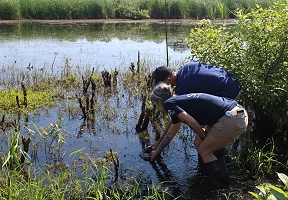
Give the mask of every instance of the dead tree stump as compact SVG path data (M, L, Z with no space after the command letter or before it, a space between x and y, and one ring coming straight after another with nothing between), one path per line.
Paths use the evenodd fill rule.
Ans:
M27 152L28 153L31 141L32 141L31 138L26 139L23 135L22 138L22 143L24 150L25 153L23 153L21 154L20 163L24 163Z
M101 73L105 88L106 87L111 87L111 74L106 70L102 71Z

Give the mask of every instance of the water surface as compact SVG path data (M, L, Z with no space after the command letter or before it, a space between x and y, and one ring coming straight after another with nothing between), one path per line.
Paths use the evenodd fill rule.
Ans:
M183 199L194 199L207 198L207 194L201 193L199 186L194 184L198 172L197 153L193 145L194 133L185 126L165 150L162 154L161 159L154 164L143 160L141 156L144 148L155 142L156 131L150 123L147 132L137 133L135 128L141 111L141 101L138 97L132 96L125 91L123 82L119 81L115 93L107 91L104 87L100 88L96 100L98 104L95 120L83 121L78 103L68 98L57 107L49 110L42 110L36 113L30 113L22 122L21 134L32 138L32 144L30 149L31 157L35 159L34 164L43 164L56 165L59 161L71 165L72 161L71 153L79 149L83 149L79 155L87 153L95 158L105 157L110 148L118 153L120 161L120 173L121 178L132 176L145 183L162 183L163 191L167 186L175 195L181 195ZM152 62L152 67L166 64L166 50L165 25L137 24L124 24L56 25L17 24L15 25L0 25L0 68L6 68L13 65L15 69L23 69L34 66L32 70L41 69L49 70L53 68L54 72L66 65L83 68L97 68L98 72L105 69L109 70L118 69L126 70L132 62L137 63L139 51L141 63ZM189 54L189 50L185 44L184 39L188 36L191 27L187 26L176 25L169 26L168 45L169 65L179 68ZM62 142L53 137L50 125L59 122L59 132L66 140ZM41 130L49 130L46 136L40 137L35 126ZM1 142L7 145L8 135L1 135ZM71 115L68 110L76 110L75 114Z
M1 47L0 52L0 66L5 67L12 65L19 67L26 67L29 65L40 68L47 68L61 66L68 64L74 66L96 67L100 69L111 69L128 66L133 62L137 64L139 51L141 60L149 60L162 65L166 65L167 54L166 49L165 27L163 25L131 24L117 24L63 25L47 25L24 24L14 25L0 25L0 43ZM169 28L168 43L168 55L169 63L173 64L184 60L189 55L189 51L183 39L189 35L189 27L183 27L176 25Z

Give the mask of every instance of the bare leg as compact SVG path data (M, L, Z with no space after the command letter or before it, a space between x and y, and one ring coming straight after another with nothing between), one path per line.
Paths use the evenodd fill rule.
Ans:
M217 160L213 153L218 150L224 147L234 140L232 138L226 139L221 140L217 139L210 134L209 133L205 136L207 137L200 143L198 147L196 147L198 152L201 156L203 160L204 163L213 162L211 161ZM197 143L195 140L194 143L196 142ZM196 141L196 138L195 139Z

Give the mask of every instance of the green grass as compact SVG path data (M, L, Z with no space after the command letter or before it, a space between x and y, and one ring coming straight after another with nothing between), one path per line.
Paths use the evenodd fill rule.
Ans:
M112 19L116 18L133 19L141 19L150 18L157 19L166 17L166 8L168 12L167 17L173 19L182 19L184 18L199 19L207 18L212 19L221 19L234 18L234 13L237 8L244 9L248 11L258 4L265 8L270 6L275 0L204 0L167 0L167 8L165 4L165 0L136 0L132 1L128 0L48 0L0 0L0 19L83 19Z

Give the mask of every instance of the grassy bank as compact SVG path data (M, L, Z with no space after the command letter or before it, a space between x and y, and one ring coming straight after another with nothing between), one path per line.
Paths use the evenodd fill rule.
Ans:
M143 19L147 18L158 19L165 18L167 9L167 17L174 19L201 19L205 18L214 19L220 19L235 18L234 14L237 9L251 10L256 4L258 4L265 8L270 6L275 0L201 0L166 0L168 6L165 6L165 0L136 0L132 1L128 0L48 0L50 1L42 0L0 0L0 20L31 19Z

